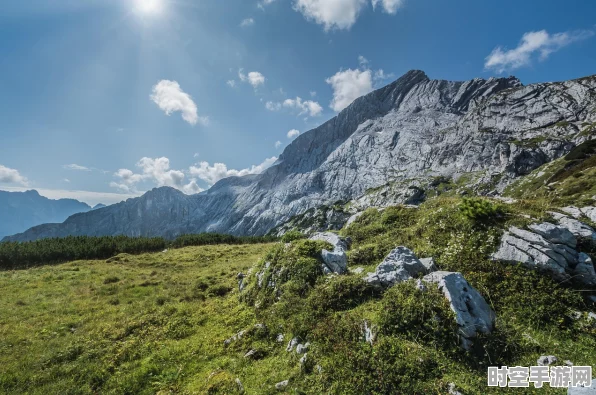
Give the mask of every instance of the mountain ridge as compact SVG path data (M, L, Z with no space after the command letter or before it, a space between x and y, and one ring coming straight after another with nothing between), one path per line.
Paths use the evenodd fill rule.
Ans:
M460 81L431 80L423 71L412 70L390 84L357 99L335 117L296 138L282 153L277 162L260 174L222 179L206 191L190 196L168 188L155 189L142 196L116 205L71 217L62 224L43 225L4 240L22 241L70 235L98 235L161 236L172 238L184 233L217 232L241 235L260 235L308 209L339 201L354 201L356 211L371 205L409 203L416 188L423 191L437 176L456 180L466 175L472 188L482 187L497 195L515 179L563 155L592 136L580 136L582 123L596 122L596 78L591 76L569 81L523 85L516 77L479 79ZM370 190L381 187L380 195L371 195ZM393 185L392 189L381 188L388 183Z

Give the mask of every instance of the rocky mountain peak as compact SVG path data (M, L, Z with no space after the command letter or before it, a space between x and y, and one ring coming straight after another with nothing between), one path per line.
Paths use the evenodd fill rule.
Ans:
M515 77L480 79L457 81L432 80L422 71L413 69L388 85L359 98L327 122L299 136L283 151L277 163L261 174L222 179L207 191L190 197L170 187L155 188L142 197L90 213L76 215L48 232L39 230L14 236L13 241L71 234L96 234L159 235L171 237L181 233L216 232L247 235L264 234L271 229L308 210L342 201L352 201L350 210L362 210L366 207L418 202L425 197L425 189L438 178L455 182L465 174L469 188L487 193L497 194L518 177L566 154L591 136L580 132L583 125L596 123L596 78L587 78L559 83L545 83L525 86Z

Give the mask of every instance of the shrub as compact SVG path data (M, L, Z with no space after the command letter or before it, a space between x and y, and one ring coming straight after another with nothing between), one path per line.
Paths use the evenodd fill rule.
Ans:
M488 200L480 198L463 198L459 206L459 209L465 217L474 221L478 221L494 219L502 215L502 208L498 205L493 203Z
M380 295L380 291L359 277L346 275L333 278L327 283L315 287L308 297L307 304L312 313L318 315L324 315L334 311L339 311L351 309L367 301Z
M293 241L306 238L304 234L299 231L295 230L291 230L283 235L281 239L282 243L289 243Z
M429 285L424 292L417 289L412 281L398 284L387 291L382 300L379 321L381 332L387 335L396 335L414 341L430 344L434 344L449 348L451 346L457 345L457 327L454 315L446 299L436 286Z
M221 284L217 285L214 285L210 286L207 290L207 294L211 297L215 296L220 297L222 297L226 295L232 290L229 286Z

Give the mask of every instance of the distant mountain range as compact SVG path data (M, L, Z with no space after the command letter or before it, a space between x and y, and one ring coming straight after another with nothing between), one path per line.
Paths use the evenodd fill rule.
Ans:
M101 203L92 208L87 204L74 199L64 199L54 200L41 196L36 190L30 190L25 192L16 192L0 191L0 239L6 236L25 231L34 226L46 223L61 223L70 216L77 213L87 212L95 209L107 207Z
M515 180L541 166L565 155L585 141L596 138L593 131L596 124L596 75L570 81L524 85L514 77L455 81L431 80L423 71L413 70L389 85L357 99L334 118L296 138L283 152L276 163L261 174L225 178L206 191L190 196L172 188L165 187L152 190L142 196L95 211L74 215L61 224L44 224L5 239L19 241L74 235L96 235L160 236L172 238L185 233L216 232L240 235L261 235L311 209L348 201L350 210L361 211L367 207L419 203L436 182L450 182L464 185L477 193L498 195Z

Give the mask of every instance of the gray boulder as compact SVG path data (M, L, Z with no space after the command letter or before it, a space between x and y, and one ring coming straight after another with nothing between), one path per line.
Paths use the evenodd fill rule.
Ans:
M570 395L596 395L596 379L594 379L589 387L570 387L568 390L567 394Z
M275 384L275 388L278 390L282 390L286 388L289 384L289 380L285 380L280 382L279 382Z
M478 333L490 333L494 328L496 316L494 312L477 290L470 285L460 273L454 272L439 271L426 275L423 279L424 281L437 284L440 289L450 303L451 309L455 312L456 316L462 348L466 350L470 350L474 339Z
M335 234L330 232L325 232L323 233L317 233L310 237L310 240L320 240L328 242L334 247L333 251L329 251L325 249L322 252L322 257L326 267L331 272L341 274L345 273L347 270L347 256L346 252L348 248L346 241ZM322 269L325 273L325 268Z
M585 254L578 253L574 248L577 243L575 236L566 228L548 223L529 225L533 232L524 230L511 226L508 231L504 233L498 250L492 256L493 260L511 263L520 263L527 267L534 268L546 272L558 281L572 281L583 285L596 286L596 273L590 258Z
M424 264L418 259L412 251L405 247L399 246L390 252L381 264L378 265L374 273L370 273L363 279L368 283L385 288L389 288L397 283L409 280L418 275L428 273L428 271Z
M439 269L434 260L435 259L431 257L429 258L421 258L420 261L425 267L427 271L427 273L432 273L430 272L438 271Z
M548 366L558 361L558 358L554 356L550 355L552 356L540 356L537 361L537 365L540 366Z
M573 235L580 239L585 239L591 241L592 244L596 245L596 232L593 228L586 224L578 220L563 214L555 212L548 212L557 222L560 226L564 227L570 231Z

